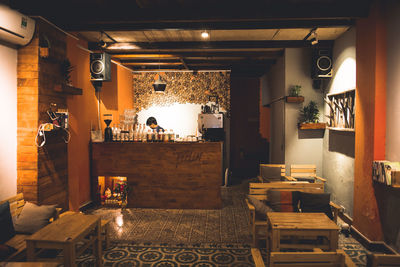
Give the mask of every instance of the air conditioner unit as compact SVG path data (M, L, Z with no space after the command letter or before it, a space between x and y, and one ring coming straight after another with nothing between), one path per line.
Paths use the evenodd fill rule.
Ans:
M24 15L0 3L0 41L2 41L11 44L22 45L20 46L26 45L30 42L33 36L35 29L35 21L27 16Z

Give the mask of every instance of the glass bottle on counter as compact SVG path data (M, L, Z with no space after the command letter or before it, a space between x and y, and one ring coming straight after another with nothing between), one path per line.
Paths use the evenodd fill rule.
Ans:
M168 132L163 130L163 137L164 137L163 141L165 142L169 142L169 133Z
M153 142L158 142L158 132L155 130L153 130L153 139L152 137Z
M163 130L161 130L158 132L159 142L163 142L164 140L165 135Z
M129 141L133 141L134 139L134 133L133 124L130 124L129 129Z
M119 128L119 124L117 124L117 127L115 131L115 140L117 141L121 141L121 129Z
M172 129L170 129L169 136L169 142L174 142L175 140L175 135Z
M147 135L147 142L152 142L152 134L151 130L148 130Z
M137 139L138 142L142 142L142 128L141 124L138 124Z
M114 123L112 128L113 140L114 141L118 140L116 139L117 137L117 128L115 123Z
M139 128L138 124L137 126L136 124L136 128L134 132L134 142L138 142Z

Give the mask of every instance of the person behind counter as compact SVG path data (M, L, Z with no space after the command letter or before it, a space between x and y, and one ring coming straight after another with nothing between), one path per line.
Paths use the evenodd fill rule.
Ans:
M153 117L149 117L146 122L146 125L150 127L152 129L157 131L158 132L165 130L162 127L157 124L157 120Z

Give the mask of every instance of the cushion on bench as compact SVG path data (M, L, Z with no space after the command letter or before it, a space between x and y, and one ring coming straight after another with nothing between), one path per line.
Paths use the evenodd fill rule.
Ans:
M25 233L32 234L48 224L50 219L55 216L56 210L56 205L44 205L38 206L30 202L26 202L26 203L22 210L20 215L16 218L15 223L15 228L16 232L21 233Z
M268 204L274 211L281 212L298 212L299 192L297 191L272 190L268 190Z
M267 212L272 212L273 210L273 209L269 207L266 203L251 196L248 196L248 199L250 203L254 206L256 215L256 219L262 220L266 220L266 216Z
M14 228L10 210L10 206L8 201L7 201L0 205L0 244L4 243L15 235L15 230Z
M310 193L300 192L300 207L302 212L320 212L325 213L332 221L333 217L332 210L330 204L330 194L328 193L320 193L318 194L314 193Z

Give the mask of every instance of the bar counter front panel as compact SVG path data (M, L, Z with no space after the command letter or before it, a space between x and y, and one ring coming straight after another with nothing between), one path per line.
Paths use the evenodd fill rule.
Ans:
M92 143L92 196L95 202L98 195L98 176L125 176L129 187L128 202L127 207L151 208L208 209L221 209L222 146L222 142L188 143L177 142L173 143L124 143L112 142L110 143Z

